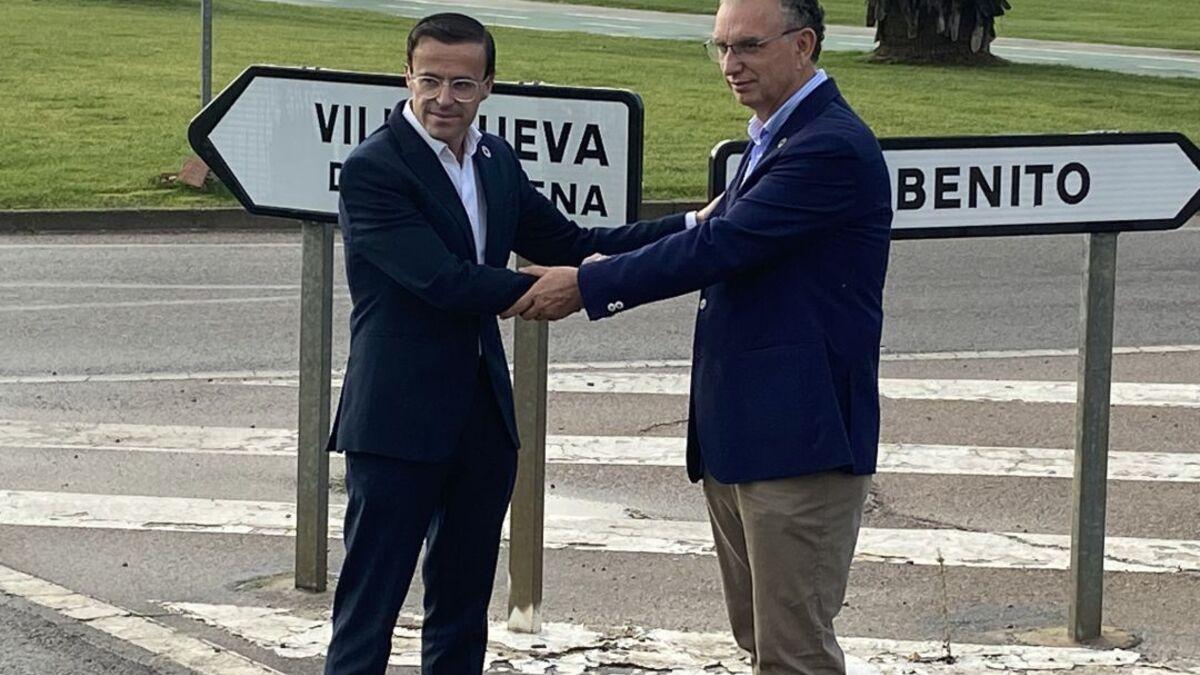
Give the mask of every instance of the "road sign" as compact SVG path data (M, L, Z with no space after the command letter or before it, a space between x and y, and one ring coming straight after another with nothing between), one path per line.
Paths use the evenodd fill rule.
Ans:
M1187 137L1177 133L1105 134L881 139L891 179L895 217L892 231L896 239L1157 230L1178 228L1200 209L1200 151ZM743 141L727 141L714 148L710 162L710 193L714 196L732 180L747 144Z
M342 163L359 142L383 124L396 103L409 96L403 76L263 66L249 67L193 120L188 133L191 146L251 213L330 223L337 219L338 180ZM513 146L533 183L563 211L587 226L617 226L636 219L641 193L643 105L634 93L619 90L497 83L492 96L480 106L479 128L502 136Z

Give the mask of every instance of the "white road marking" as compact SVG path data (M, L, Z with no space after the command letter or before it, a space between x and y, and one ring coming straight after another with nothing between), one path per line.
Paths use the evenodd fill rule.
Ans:
M1076 383L1014 380L953 380L885 379L880 380L881 395L887 398L906 400L941 400L1044 403L1076 403ZM1111 405L1166 407L1200 407L1200 384L1146 383L1118 383L1112 383Z
M912 379L880 378L880 395L885 398L903 400L1049 403L1076 403L1076 383L1032 380ZM690 372L587 371L579 373L556 369L548 378L549 392L565 393L688 395L690 390ZM1112 384L1111 405L1200 408L1200 384L1128 382ZM298 380L294 377L278 378L249 378L241 380L238 384L250 386L298 387ZM333 377L332 386L339 389L343 384L341 377Z
M586 20L588 21L580 21L578 25L606 30L615 31L620 31L620 35L636 34L640 31L641 27L630 24L617 24L598 21Z
M566 12L565 16L577 18L592 19L596 19L630 24L631 27L640 27L649 24L664 24L675 25L676 22L662 19L638 17L639 18L629 18L611 13L605 14L601 13L574 11Z
M1063 62L1067 60L1063 57L1047 56L1043 56L1027 55L1023 58L1030 60L1042 61L1051 62Z
M225 380L254 379L279 379L296 377L296 371L247 371L219 371L133 373L63 374L11 376L0 377L0 385L78 384L83 383L120 383L143 382Z
M0 491L0 526L47 527L283 536L294 536L294 504L282 502L27 491ZM943 564L956 567L1065 570L1069 565L1070 536L1062 535L930 529L863 528L855 558L861 562L928 565ZM708 522L645 519L614 504L550 497L547 501L545 540L546 548L677 555L714 555ZM1106 539L1106 569L1111 572L1172 573L1200 573L1200 541L1118 537ZM330 537L340 536L344 504L330 506Z
M58 311L62 310L140 308L160 306L182 306L228 304L252 304L290 302L298 302L300 295L277 296L167 300L126 301L30 305L16 305L0 306L0 312Z
M1051 357L1078 357L1078 349L1026 349L1022 350L947 351L943 352L885 353L880 356L883 361L922 361L1008 359ZM1138 346L1116 347L1112 350L1114 355L1159 354L1200 352L1200 345L1154 345L1150 346Z
M298 375L296 370L282 371L219 371L194 373L182 372L109 373L91 375L83 374L0 376L0 384L42 384L88 382L123 382L197 380L283 380L282 384L293 386ZM902 353L887 353L880 355L883 361L993 360L998 359L1073 357L1079 353L1074 349L1030 349L1026 350L963 351ZM550 363L550 371L603 371L681 369L691 367L691 360L640 360L634 361ZM1160 345L1162 346L1118 347L1112 351L1116 355L1193 353L1200 352L1200 345ZM339 378L344 372L335 369L334 376Z
M31 575L0 565L0 591L48 608L88 626L204 675L277 675L279 671L213 644L181 633L172 628L124 609L75 592Z
M1000 43L996 45L1000 54L1020 52L1043 53L1056 53L1074 56L1091 56L1107 58L1124 58L1124 55L1070 48L1057 49L1044 46L1032 47L1017 46L1010 43ZM1148 54L1143 52L1136 54L1136 58L1149 60L1175 62L1181 64L1194 65L1200 62L1200 56L1189 55L1185 56L1162 55ZM1027 56L1023 58L1032 58Z
M62 423L0 420L0 447L52 448L57 447L65 449L187 453L224 453L251 456L290 456L295 454L297 446L297 432L293 429L254 429L210 426L152 425L102 423Z
M486 12L480 12L476 13L476 18L482 21L490 21L494 20L507 21L515 21L526 22L530 20L529 16L506 14L490 11Z
M222 454L248 456L293 457L296 451L298 434L293 429L180 426L100 423L60 423L0 420L0 450L52 449L181 454ZM882 473L1071 478L1074 470L1074 452L1068 449L1026 448L881 443L878 468ZM678 437L550 435L547 440L547 461L557 464L567 464L682 467L685 463L685 439ZM1157 482L1200 482L1200 453L1134 452L1109 452L1109 480Z
M1023 380L902 379L881 378L880 393L885 398L905 400L943 400L995 402L1076 403L1076 384L1072 382L1055 382ZM615 372L552 373L549 378L550 391L565 393L597 393L685 395L689 393L690 377L689 373L635 373ZM1130 383L1113 383L1111 404L1166 407L1200 407L1200 384ZM287 384L279 382L247 382L247 384Z
M547 623L539 636L510 633L504 623L494 623L489 630L489 647L486 662L490 667L504 662L518 672L577 675L604 667L633 667L674 675L698 675L723 668L722 672L745 674L751 672L746 658L726 632L685 632L632 626L599 628L565 623ZM941 642L842 637L838 640L846 652L849 675L876 673L918 675L1012 672L1047 672L1085 670L1090 673L1140 673L1144 675L1178 672L1165 665L1149 664L1135 651L1116 649L1102 650L1079 647L1049 647L1017 645L950 644L955 663L945 663L946 649ZM168 610L221 629L288 659L324 656L331 632L328 616L301 616L282 608L191 603L163 603ZM393 633L391 666L408 666L420 664L420 617L403 615Z
M1027 380L898 379L880 378L880 395L885 398L903 400L1049 403L1076 403L1076 383ZM549 392L565 393L688 395L690 390L690 373L670 373L604 372L558 372L550 373L548 380ZM1200 385L1164 383L1112 383L1111 405L1200 408ZM276 379L242 379L241 384L251 386L297 387L298 380L290 378ZM336 388L343 386L340 378L335 378L332 384Z

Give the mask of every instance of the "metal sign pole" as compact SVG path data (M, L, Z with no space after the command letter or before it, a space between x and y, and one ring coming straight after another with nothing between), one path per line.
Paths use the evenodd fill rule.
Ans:
M333 224L305 221L302 225L301 329L300 334L297 490L295 577L295 588L324 592L327 584L329 460L324 448L330 425L332 343Z
M537 633L541 631L541 610L543 586L543 566L547 400L548 324L544 321L530 322L517 319L515 324L514 347L514 395L518 430L522 443L517 475L510 511L509 583L509 629L514 632ZM529 263L518 259L518 268Z
M1089 234L1086 251L1081 316L1077 403L1077 430L1073 488L1073 510L1070 585L1069 632L1073 641L1082 642L1100 637L1102 628L1107 469L1117 246L1117 232Z
M201 107L207 106L212 98L212 0L201 0L201 60L200 67L201 89Z

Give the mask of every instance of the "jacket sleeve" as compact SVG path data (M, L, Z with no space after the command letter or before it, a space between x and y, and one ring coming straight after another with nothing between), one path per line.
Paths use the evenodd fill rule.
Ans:
M343 167L341 175L340 222L347 244L404 288L439 309L457 313L495 315L510 307L536 281L533 277L502 268L479 265L455 255L449 251L426 216L415 205L411 196L396 180L389 169L368 157L352 157Z
M666 236L684 229L684 215L672 215L658 220L646 221L615 228L583 228L561 213L545 196L535 189L517 162L519 214L514 250L519 255L538 264L551 266L558 265L579 266L585 258L595 253L613 255L635 250Z
M749 191L739 196L722 215L714 216L693 229L674 234L640 250L583 266L578 277L586 311L593 321L613 314L608 305L619 299L622 310L695 291L767 265L788 255L813 237L840 224L856 209L857 190L855 177L859 161L848 142L836 138L812 139L782 155Z

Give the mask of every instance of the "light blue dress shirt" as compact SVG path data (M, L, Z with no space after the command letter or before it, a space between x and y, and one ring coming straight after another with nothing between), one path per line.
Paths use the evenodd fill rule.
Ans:
M743 177L743 183L753 172L761 159L765 155L778 131L799 105L814 90L829 78L823 69L819 69L813 77L787 100L765 123L760 120L757 115L752 117L748 124L748 134L752 143L748 165Z
M743 183L749 177L769 148L772 138L804 99L818 87L829 79L824 69L818 69L816 73L779 108L770 117L765 123L756 115L751 118L748 124L748 132L751 142L749 162L742 179ZM696 211L686 213L685 222L688 229L695 227L698 223Z

